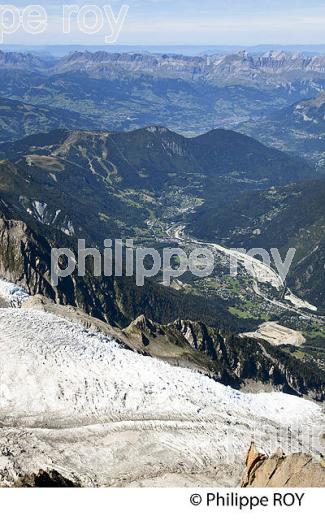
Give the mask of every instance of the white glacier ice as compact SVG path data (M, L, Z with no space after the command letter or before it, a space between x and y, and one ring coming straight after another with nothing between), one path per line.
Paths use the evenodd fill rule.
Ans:
M259 394L243 394L188 369L173 367L161 361L139 355L123 348L112 339L50 314L35 310L15 309L0 309L0 452L5 449L10 455L0 457L0 478L11 484L19 472L37 471L42 467L54 467L67 476L76 476L83 485L129 485L133 483L168 484L176 481L184 486L193 480L210 485L236 484L250 443L254 436L260 446L271 453L279 443L286 450L318 451L317 438L324 425L321 407L311 402L279 393Z
M1 279L0 280L0 296L9 306L16 307L20 307L23 301L27 300L30 297L26 291L20 287L14 284Z

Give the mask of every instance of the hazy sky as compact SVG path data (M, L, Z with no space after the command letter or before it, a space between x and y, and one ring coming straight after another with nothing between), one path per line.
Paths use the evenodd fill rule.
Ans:
M32 4L39 4L45 7L48 15L48 26L46 32L37 36L28 34L21 29L14 34L5 36L4 43L53 44L63 43L104 44L104 36L111 33L109 22L105 19L103 29L96 34L86 35L78 28L75 16L71 18L71 34L62 34L62 7L64 3L84 5L95 4L99 7L110 4L116 17L122 4L129 4L129 11L117 42L121 44L160 44L220 45L224 44L253 45L262 43L297 44L316 44L325 43L325 0L124 0L99 0L60 2L54 4L50 1L33 0ZM25 0L14 0L11 4L21 7L29 5ZM87 17L89 24L92 18Z

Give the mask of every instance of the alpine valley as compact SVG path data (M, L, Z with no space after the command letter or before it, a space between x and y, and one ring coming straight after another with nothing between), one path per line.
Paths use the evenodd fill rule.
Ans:
M325 346L325 122L325 56L277 51L190 56L176 54L77 52L62 57L0 52L0 486L50 485L85 486L176 485L239 486L247 452L253 439L271 455L279 445L287 451L304 452L320 463L324 453ZM167 248L181 248L188 254L199 246L214 256L214 271L204 278L187 271L166 287L162 269L139 286L134 275L125 272L94 276L93 262L88 258L84 277L75 272L53 284L51 273L51 249L68 248L77 254L79 240L103 253L105 240L133 240L133 248L151 247L161 253ZM296 251L286 280L278 273L275 254L268 267L257 254L253 261L246 251L255 248L278 252L282 262L290 249ZM238 268L237 276L230 275L234 259ZM180 260L176 256L173 267L176 273Z

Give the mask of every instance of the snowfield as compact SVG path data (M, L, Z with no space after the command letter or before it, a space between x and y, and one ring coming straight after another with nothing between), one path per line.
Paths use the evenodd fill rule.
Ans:
M280 444L287 451L305 450L317 453L320 448L317 437L324 427L323 413L318 405L298 398L282 394L243 394L190 370L170 366L161 361L142 356L125 349L109 338L57 317L40 311L7 308L0 311L0 485L11 485L20 473L37 471L41 468L55 468L67 476L78 478L83 485L236 485L251 441L254 437L258 444L270 453Z

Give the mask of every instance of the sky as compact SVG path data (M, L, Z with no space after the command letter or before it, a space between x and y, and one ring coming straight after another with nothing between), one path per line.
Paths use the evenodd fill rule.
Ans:
M4 19L0 16L0 30L3 35L3 44L24 44L41 45L72 44L103 45L107 36L108 43L124 44L133 45L222 45L295 44L325 44L325 0L123 0L100 0L56 2L40 0L33 0L32 5L39 4L45 9L47 16L47 28L38 34L30 34L25 25L13 29L11 34L7 34L4 28L13 23L13 18L7 13ZM96 4L96 13L92 15L86 10L81 11L78 24L76 12L70 15L69 31L67 32L67 16L63 17L63 7L65 3L79 6L78 13L83 6ZM128 6L128 11L124 10L114 29L110 23L111 18L106 16L102 8L110 5L116 20L123 4ZM13 0L12 4L19 10L29 5L25 0ZM93 34L87 34L83 28L88 24L93 30Z

